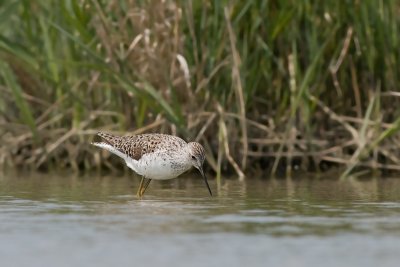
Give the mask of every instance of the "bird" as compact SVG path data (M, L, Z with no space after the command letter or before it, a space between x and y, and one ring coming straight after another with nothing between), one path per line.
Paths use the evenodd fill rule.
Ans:
M92 145L102 148L118 156L123 159L129 168L142 177L137 193L137 197L141 199L152 180L165 180L175 178L193 167L197 169L203 178L209 193L212 197L212 192L203 169L203 165L205 158L205 151L202 145L197 142L190 142L188 143L179 137L172 135L156 133L151 133L134 135L120 136L104 132L98 132L97 135L101 137L102 142L93 142Z

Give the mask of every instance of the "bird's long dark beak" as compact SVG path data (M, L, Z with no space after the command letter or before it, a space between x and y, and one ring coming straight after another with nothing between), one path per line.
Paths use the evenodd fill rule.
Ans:
M210 194L210 196L212 196L212 192L208 183L207 179L203 170L202 166L197 169L199 170L201 174L204 179L205 183Z

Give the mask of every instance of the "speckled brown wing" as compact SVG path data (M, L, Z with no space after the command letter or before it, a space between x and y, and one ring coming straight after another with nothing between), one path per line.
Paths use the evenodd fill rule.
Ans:
M144 153L142 152L144 152L142 148L136 141L136 136L129 136L125 137L117 136L112 134L101 132L97 133L104 141L112 146L121 152L136 160L140 159Z
M182 139L171 136L160 134L144 134L132 136L117 136L107 133L99 132L98 135L103 138L105 142L111 145L121 152L127 155L133 159L138 160L145 154L152 153L156 151L160 144L167 139L170 139L180 145L185 145L184 141Z
M102 132L98 132L97 135L101 137L104 141L106 143L110 145L115 147L121 140L121 138L122 137L111 134Z

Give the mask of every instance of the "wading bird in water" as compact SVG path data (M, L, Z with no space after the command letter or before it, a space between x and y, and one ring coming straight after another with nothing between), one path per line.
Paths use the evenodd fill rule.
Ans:
M128 167L134 171L142 177L137 194L140 199L143 196L152 179L153 180L163 180L172 179L177 177L188 170L192 167L197 168L201 174L204 180L211 197L212 193L203 169L203 165L205 157L204 149L201 144L194 142L187 143L182 139L175 136L164 134L144 134L129 136L117 136L109 133L99 132L98 134L103 140L100 142L91 143L94 145L107 150L112 153L124 159Z

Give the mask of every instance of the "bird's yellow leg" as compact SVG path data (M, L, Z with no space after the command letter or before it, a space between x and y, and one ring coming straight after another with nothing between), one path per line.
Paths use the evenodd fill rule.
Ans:
M141 196L141 192L143 187L144 179L145 179L142 175L141 183L140 181L139 187L137 193L137 197L140 198L141 198L142 194Z
M147 179L141 191L140 192L140 197L143 196L151 181L151 179Z

